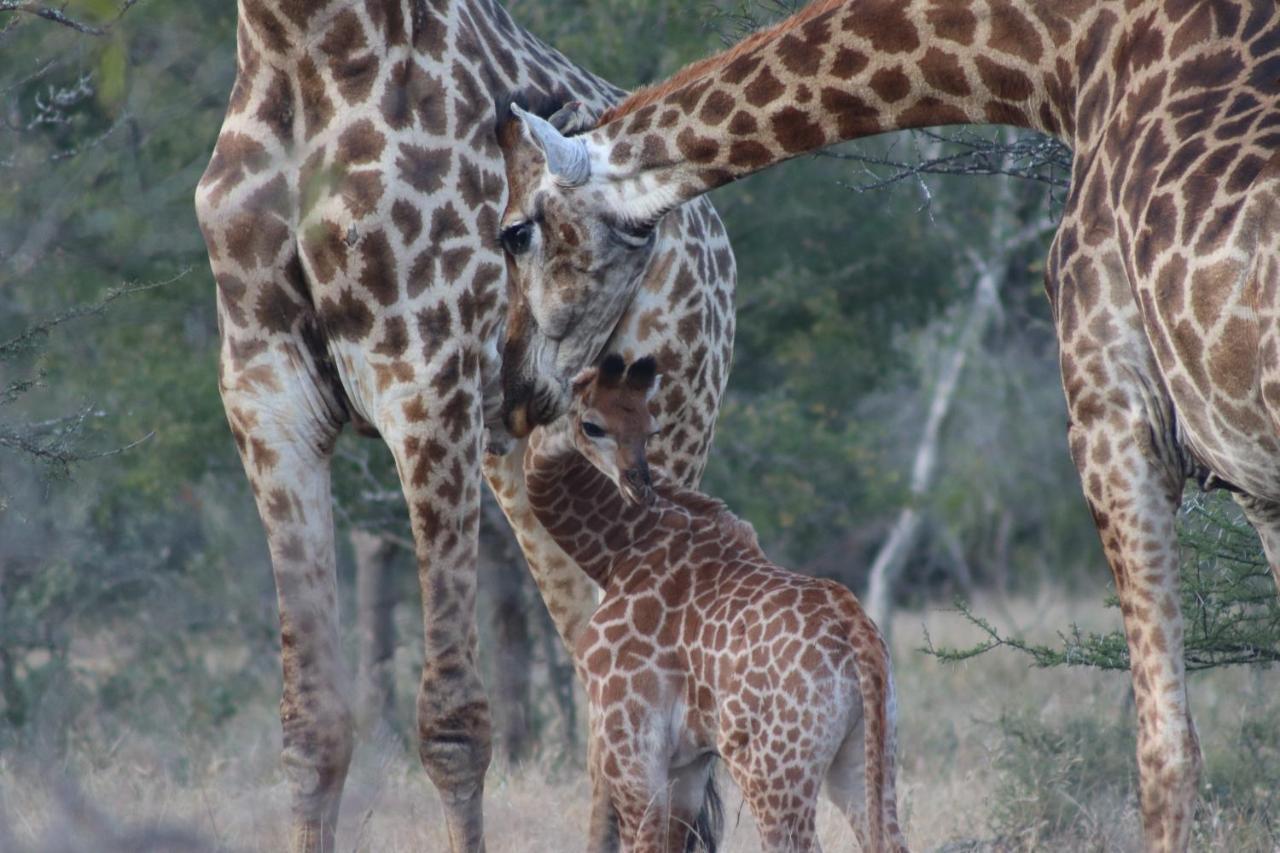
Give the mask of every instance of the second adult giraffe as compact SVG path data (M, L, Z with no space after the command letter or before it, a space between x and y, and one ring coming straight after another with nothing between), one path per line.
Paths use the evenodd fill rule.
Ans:
M505 264L495 235L505 190L494 107L514 97L579 101L598 110L621 94L524 31L492 0L238 0L237 76L213 155L196 192L196 208L218 290L219 389L264 525L275 577L281 630L283 759L289 783L294 853L332 852L342 791L353 748L350 687L339 642L337 583L329 463L338 435L349 420L382 438L394 456L412 527L422 598L424 661L417 702L420 757L441 795L452 850L483 850L482 793L490 753L488 708L478 672L475 612L477 532L482 468L515 528L557 629L570 640L592 609L588 584L532 517L524 498L520 445L504 457L483 454L483 416L497 396L488 365L506 300ZM709 443L732 341L733 258L715 212L704 204L686 208L659 226L650 264L618 301L625 318L578 335L558 352L570 360L592 360L602 348L625 350L639 342L662 355L672 380L664 389L662 450L677 477L696 483Z
M1187 845L1201 758L1187 702L1174 521L1186 478L1231 487L1261 539L1280 583L1280 234L1280 7L1272 0L823 0L609 110L593 133L569 141L529 118L507 161L530 162L520 147L545 151L547 168L522 176L502 221L508 235L524 232L514 264L530 309L507 347L508 387L549 370L543 324L555 314L598 319L617 245L642 242L663 213L722 184L828 144L890 130L942 124L1005 123L1053 134L1072 146L1075 156L1070 194L1047 266L1046 286L1055 316L1069 417L1069 443L1116 582L1128 642L1136 701L1142 818L1149 850L1182 850ZM570 288L558 281L554 306L544 297L549 276L557 269L586 270ZM518 431L541 418L510 398L507 422Z

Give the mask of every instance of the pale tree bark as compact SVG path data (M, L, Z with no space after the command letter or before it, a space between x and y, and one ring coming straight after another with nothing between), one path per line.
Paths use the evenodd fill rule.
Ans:
M1013 209L1016 202L1015 178L1002 175L993 178L998 187L992 210L991 238L983 251L971 250L967 255L963 274L973 280L972 299L952 348L943 354L912 463L907 502L901 509L871 566L865 600L867 612L887 637L891 630L891 614L895 587L905 565L920 537L925 519L923 505L936 480L944 427L967 363L972 353L980 346L987 328L1000 311L1000 296L1014 255L1024 249L1029 241L1039 239L1051 225L1047 220L1028 223L1016 223ZM959 245L953 233L951 243Z
M998 304L998 286L1001 275L988 265L978 276L968 317L953 349L946 355L931 397L921 436L914 455L907 505L901 509L885 541L879 549L870 569L866 605L868 614L887 636L890 630L890 612L895 584L913 548L918 541L924 518L921 506L936 477L942 428L951 407L954 395L970 353L979 341Z
M365 734L374 731L380 722L395 730L395 688L394 661L395 643L393 572L398 546L384 535L371 531L353 528L349 535L355 558L357 645L356 717L358 729Z

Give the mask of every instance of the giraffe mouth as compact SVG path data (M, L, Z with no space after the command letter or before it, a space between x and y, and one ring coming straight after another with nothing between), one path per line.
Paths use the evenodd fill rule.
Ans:
M637 489L629 484L625 483L621 486L621 493L624 498L630 505L637 506L647 506L653 502L653 497L652 490L646 487Z
M628 503L634 506L649 506L656 500L656 495L652 488L650 476L647 470L628 470L621 479L619 483L621 494Z
M537 427L551 423L562 415L567 408L567 398L563 398L563 394L544 389L543 391L509 406L503 420L508 432L516 438L525 438Z

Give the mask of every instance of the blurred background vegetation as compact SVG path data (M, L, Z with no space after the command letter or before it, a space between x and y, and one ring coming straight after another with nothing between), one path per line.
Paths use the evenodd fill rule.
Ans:
M214 289L190 200L217 133L234 75L235 4L143 1L100 36L30 17L0 13L0 774L15 770L2 756L98 754L136 732L183 745L163 760L164 773L181 780L203 765L248 709L271 708L279 694L274 591L263 536L216 393ZM1111 583L1065 447L1065 416L1042 266L1058 199L1053 181L904 173L899 166L963 151L977 139L1012 142L995 131L964 141L922 134L890 136L793 162L716 193L740 263L736 358L704 487L754 523L769 554L790 567L839 579L861 594L893 531L907 530L889 591L896 608L918 609L963 595L997 603L1066 595L1101 604ZM384 447L343 437L336 469L344 610L393 624L394 636L350 618L350 659L372 693L367 704L407 746L421 633L415 573L402 547L408 532ZM500 724L502 761L573 765L581 758L571 671L509 538L489 512L482 552L482 647ZM662 0L509 0L516 20L590 69L627 88L658 79L789 4ZM1013 714L1005 741L1060 756L1090 745L1079 726L1046 735L1036 720ZM1055 783L1026 751L999 754L1007 781L1031 792ZM1225 508L1212 523L1233 536L1233 568L1257 542ZM1075 830L1060 797L1042 809L1036 833ZM85 21L111 20L117 0L77 0L65 9ZM1250 607L1275 615L1265 572L1250 562ZM1106 754L1130 775L1116 784L1132 793L1131 747ZM1203 548L1188 560L1197 577L1213 574L1214 556ZM1010 807L987 830L1021 839ZM1249 790L1280 787L1256 767ZM1276 748L1275 723L1252 734Z

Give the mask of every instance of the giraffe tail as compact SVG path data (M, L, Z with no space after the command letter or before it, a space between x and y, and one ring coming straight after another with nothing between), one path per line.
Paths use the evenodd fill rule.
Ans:
M702 807L694 823L693 832L688 835L684 853L717 853L723 827L724 816L723 805L717 782L714 765L706 783Z
M875 626L864 616L875 640L859 653L859 675L864 724L865 786L868 851L905 851L906 847L898 821L895 779L896 729L896 698L889 653L884 641Z

